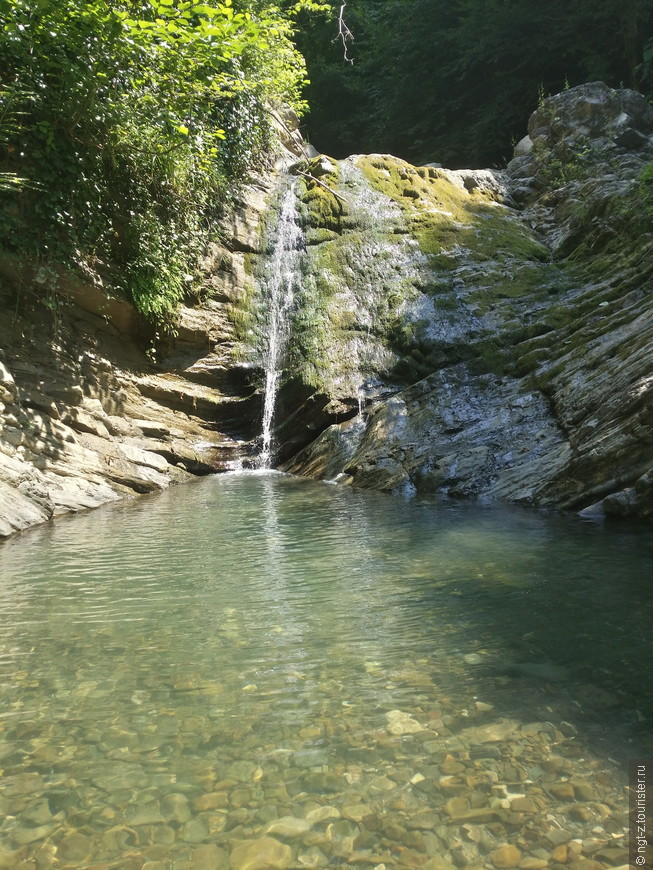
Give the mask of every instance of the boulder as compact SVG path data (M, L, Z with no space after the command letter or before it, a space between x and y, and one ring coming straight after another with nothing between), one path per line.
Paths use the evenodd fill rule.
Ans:
M613 89L601 82L593 82L572 88L544 100L542 104L531 116L528 123L528 135L532 141L537 142L542 140L550 147L570 137L575 140L583 139L604 139L612 141L624 148L640 148L653 133L653 109L643 95L629 89Z

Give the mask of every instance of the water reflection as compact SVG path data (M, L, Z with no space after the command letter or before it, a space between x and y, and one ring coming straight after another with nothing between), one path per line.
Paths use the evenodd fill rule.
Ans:
M280 843L279 866L326 866L347 861L420 866L438 855L461 866L458 842L464 842L468 863L482 863L506 841L540 862L558 846L548 835L557 825L580 840L602 825L608 840L623 836L625 758L651 752L652 642L641 627L650 624L653 545L647 532L607 529L568 518L515 510L410 502L269 474L248 473L207 480L158 496L58 521L1 546L0 619L0 813L0 866L87 866L240 867L239 848L277 849L261 838ZM481 825L479 840L469 840L461 824ZM427 827L410 827L410 818L430 813ZM609 867L617 854L600 855L602 845L592 857Z

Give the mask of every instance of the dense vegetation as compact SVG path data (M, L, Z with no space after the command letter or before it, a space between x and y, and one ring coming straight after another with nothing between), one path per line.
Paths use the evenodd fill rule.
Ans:
M0 0L0 233L5 248L26 255L54 280L49 263L63 263L104 276L154 322L169 323L179 300L191 289L198 259L215 224L216 212L241 178L265 153L269 143L269 108L284 101L299 108L305 71L303 60L291 41L293 13L319 4L303 0L283 15L269 0L223 0L214 4L183 0Z
M0 0L0 236L3 248L33 262L43 282L56 283L55 263L92 273L132 300L151 321L170 327L179 301L194 291L199 262L223 206L253 166L265 159L271 142L270 107L285 102L302 111L310 101L309 135L320 149L337 156L364 151L388 151L416 162L435 160L449 166L493 164L505 158L540 96L589 79L603 78L608 84L653 89L653 4L646 0L548 0L351 0L346 4L313 0L177 0ZM337 33L337 16L342 7L356 41L347 48L356 61L347 63ZM331 9L330 16L315 16L316 9ZM304 90L306 71L304 55L312 83Z
M389 152L414 162L436 161L453 168L501 164L509 156L512 144L524 135L526 119L542 97L587 81L602 80L612 87L633 87L646 93L653 93L653 4L648 0L501 0L348 0L344 15L355 40L347 47L354 64L345 62L341 43L333 40L333 24L305 21L298 43L306 57L311 84L307 93L311 110L306 131L316 147L338 158L353 153Z

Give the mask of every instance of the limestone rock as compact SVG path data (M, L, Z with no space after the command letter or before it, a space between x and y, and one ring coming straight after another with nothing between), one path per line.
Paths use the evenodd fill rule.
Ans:
M633 131L645 137L653 133L653 110L640 93L626 89L613 90L601 82L593 82L573 88L544 100L542 106L532 114L528 124L529 137L533 140L544 138L547 143L560 141L569 136L590 138L609 137L624 143L624 147L636 147L641 144L639 136L628 142L627 131Z
M17 490L8 485L0 477L0 537L8 536L15 532L46 521L51 517L53 511L47 511L37 503L24 496ZM0 453L0 467L2 462L2 457Z
M527 133L505 173L451 172L432 166L412 167L387 155L351 158L338 164L348 190L369 198L368 212L358 211L361 227L373 220L375 229L412 242L416 256L407 259L403 240L376 254L374 269L343 228L337 241L325 239L316 249L346 251L357 268L344 277L323 257L336 285L347 283L335 296L349 300L346 317L363 332L364 310L376 310L371 288L382 285L395 299L396 322L406 342L398 349L389 335L385 345L401 359L383 358L371 336L364 349L342 343L329 354L326 392L333 397L359 373L352 398L358 400L359 414L336 421L284 466L288 471L389 492L440 492L455 496L477 496L580 510L590 507L607 516L653 518L653 472L643 444L652 438L650 347L653 340L653 320L647 286L648 241L636 236L630 255L608 255L603 270L592 272L592 262L609 246L617 252L623 214L653 156L653 109L635 92L592 82L549 98L532 116ZM420 258L420 237L412 238L413 220L422 229L441 220L452 232L449 246L440 245L437 264ZM512 237L501 242L510 252L479 251L478 244L491 236L492 208ZM588 278L581 280L568 274L565 258L582 250ZM383 255L414 289L409 296L393 282L391 269L375 265ZM362 358L375 375L375 396L366 402ZM479 223L474 204L482 198L490 212ZM504 207L513 199L526 207L520 216ZM382 334L381 320L375 315L375 329ZM396 383L403 372L411 383ZM517 287L516 277L532 276Z

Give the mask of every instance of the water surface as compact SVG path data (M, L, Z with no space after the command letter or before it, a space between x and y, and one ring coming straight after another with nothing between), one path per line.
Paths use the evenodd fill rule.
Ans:
M486 863L506 843L536 860L562 863L560 849L578 840L578 852L606 866L623 863L626 759L652 753L649 699L653 695L650 579L653 575L653 543L649 532L606 527L573 518L517 510L402 500L268 473L226 475L47 525L2 544L0 553L0 867L242 868L264 866L277 842L276 866L422 866L437 856L461 866ZM570 834L562 846L550 832Z

